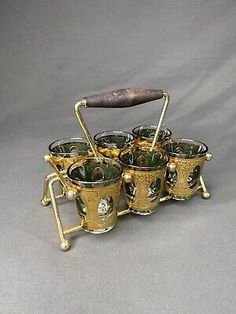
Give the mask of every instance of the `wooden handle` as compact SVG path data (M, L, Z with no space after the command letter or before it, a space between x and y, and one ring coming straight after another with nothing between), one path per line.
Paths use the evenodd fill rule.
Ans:
M128 88L126 89L120 89L96 95L85 97L82 99L86 100L86 106L92 108L122 108L136 106L136 105L148 102L159 99L163 97L163 90L143 89L134 89Z

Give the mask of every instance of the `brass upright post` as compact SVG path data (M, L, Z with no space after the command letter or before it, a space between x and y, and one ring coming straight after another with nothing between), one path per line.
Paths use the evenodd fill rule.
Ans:
M156 144L161 127L167 110L170 98L169 94L167 92L163 92L164 102L160 117L158 122L157 129L156 129L152 144L150 150L151 151L153 150Z
M90 146L95 157L99 157L99 154L97 150L93 140L88 129L86 124L79 109L81 107L86 107L86 100L84 99L75 104L75 113L81 127L87 139Z

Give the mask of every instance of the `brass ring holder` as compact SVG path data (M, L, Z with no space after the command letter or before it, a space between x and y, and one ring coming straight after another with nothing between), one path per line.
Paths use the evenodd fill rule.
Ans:
M154 151L168 106L170 98L168 93L161 90L137 89L120 89L102 94L86 97L75 104L75 113L89 145L92 153L89 158L93 158L98 164L103 162L106 159L109 164L109 158L102 157L98 150L83 118L80 109L83 108L120 108L131 107L148 102L160 99L164 100L161 112L154 135L152 143L148 148L149 152ZM48 206L51 202L56 220L59 237L61 243L60 248L66 252L70 247L70 243L66 236L86 228L86 225L93 223L92 218L88 221L86 214L80 215L80 220L78 224L68 229L64 229L59 211L58 200L65 197L70 200L76 203L79 197L80 193L84 192L81 187L74 184L68 176L68 170L64 169L60 170L55 164L51 155L44 156L44 160L48 162L54 171L46 177L44 183L43 197L40 203L44 206ZM200 190L204 199L208 199L210 195L201 174L197 183L196 190ZM105 173L103 169L98 166L93 170L92 180L96 183L105 180ZM116 192L114 196L116 199L121 183L129 183L131 179L129 172L124 172L122 177L117 182ZM174 158L167 164L168 173L173 173L177 170L178 162ZM131 212L132 201L129 206L123 210L116 208L116 218L125 215ZM159 198L159 202L163 202L172 198L172 194L167 192ZM88 155L84 155L79 158L78 164L82 164L88 159ZM59 183L61 187L61 194L55 193L55 183ZM213 157L208 151L201 159L209 160ZM107 209L107 203L101 203L101 212L99 218L103 213L102 211ZM138 162L145 164L146 160L141 156ZM104 193L103 199L111 197ZM112 189L108 189L107 193L111 193ZM89 231L88 226L86 231ZM99 219L97 216L95 219Z

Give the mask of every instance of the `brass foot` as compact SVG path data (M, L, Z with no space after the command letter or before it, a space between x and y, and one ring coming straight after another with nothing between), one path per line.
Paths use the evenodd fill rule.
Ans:
M203 199L209 199L211 196L209 192L207 191L203 192L202 191L201 195Z
M210 194L207 189L204 181L201 175L200 178L200 187L199 187L201 191L201 194L202 198L207 200L208 199L209 199L211 195Z
M64 240L66 241L61 242L60 246L61 250L65 251L69 250L71 245L70 244L68 240Z
M44 207L49 205L51 202L49 200L45 200L45 198L42 198L40 202L43 207L44 205Z

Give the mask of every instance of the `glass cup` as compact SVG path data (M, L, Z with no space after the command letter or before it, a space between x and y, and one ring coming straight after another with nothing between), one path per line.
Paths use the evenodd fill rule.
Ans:
M124 176L123 174L124 182L125 199L127 204L131 209L133 213L144 215L149 215L156 211L157 207L158 207L164 184L168 160L168 156L165 154L155 149L150 152L150 147L132 147L121 152L119 156L119 160L123 166Z
M122 168L119 162L114 160L102 157L90 157L83 160L77 161L68 168L67 174L69 179L76 189L78 193L76 201L79 215L84 219L83 228L86 231L97 234L106 232L112 229L116 223L122 177Z
M87 142L84 138L63 138L65 139L60 139L55 141L49 145L49 151L52 158L53 163L54 163L59 171L66 170L71 164L80 159L86 156L91 155L90 148Z
M206 155L208 151L208 147L204 143L191 139L172 139L163 143L162 146L163 149L169 157L170 161L168 166L166 178L166 188L167 192L171 195L173 199L184 200L189 198L196 193L199 185L199 181L203 165L206 159Z
M132 134L127 132L121 131L106 131L98 133L94 136L94 140L97 147L97 150L105 157L118 159L118 157L121 151L126 148L132 145L134 138Z
M151 146L152 142L154 138L155 133L157 126L153 125L141 125L136 127L132 130L132 134L133 134L135 139L134 140L135 146L139 146L140 147L145 146L143 147ZM160 130L155 147L160 148L162 142L170 138L172 133L168 128L165 128Z

